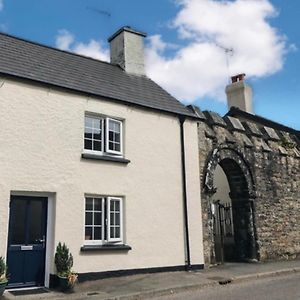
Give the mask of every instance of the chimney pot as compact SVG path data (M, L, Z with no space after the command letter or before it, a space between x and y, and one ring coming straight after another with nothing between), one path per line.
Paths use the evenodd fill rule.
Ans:
M239 74L231 77L232 84L233 83L240 81L243 81L246 75L245 73L241 73L243 74Z
M231 77L231 79L232 83L227 86L226 89L228 108L234 107L238 107L240 109L249 113L253 113L252 100L252 91L251 87L247 84L246 83L244 79L246 75L243 73Z

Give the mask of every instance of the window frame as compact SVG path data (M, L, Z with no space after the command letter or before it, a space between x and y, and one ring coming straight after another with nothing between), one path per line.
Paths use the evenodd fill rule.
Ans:
M105 126L105 119L104 117L91 114L85 114L84 119L84 146L83 144L84 152L87 153L101 154L102 156L105 152L105 145L104 141L105 137L104 138ZM99 150L87 149L85 147L85 142L86 138L85 137L86 129L85 122L86 118L96 119L100 120L101 128L101 149L103 150ZM87 140L91 140L93 144L94 139L92 138Z
M84 130L83 149L83 153L87 153L104 156L119 157L124 157L123 152L123 142L124 144L123 137L123 126L124 120L119 119L102 115L98 115L91 113L86 112L84 116ZM85 138L86 129L85 122L86 118L96 119L100 120L102 129L101 132L101 150L86 149L85 146L85 142L86 138ZM120 151L116 151L112 150L109 149L109 123L110 121L117 122L120 126ZM91 140L93 144L93 139L94 138L90 139L87 138L87 140Z
M106 121L106 125L105 132L106 130L105 147L105 152L108 153L119 155L122 155L123 153L123 135L122 133L123 129L122 124L123 122L119 120L113 118L107 117L105 121ZM109 147L109 122L112 121L118 123L119 123L120 127L120 151L110 150Z
M104 237L105 233L104 229L105 225L103 222L103 220L105 220L104 216L103 218L105 211L105 198L101 196L89 196L89 195L84 197L84 244L87 245L96 245L103 244ZM85 231L86 227L90 227L94 228L94 224L90 225L86 225L86 212L91 212L90 210L86 210L86 199L88 198L92 198L93 200L93 211L92 209L93 217L94 219L94 211L95 213L94 206L94 199L101 199L102 219L102 220L101 232L102 240L96 240L94 239L90 240L86 240L85 237Z
M123 217L124 213L123 208L124 207L123 202L123 197L116 196L108 196L84 195L84 224L83 229L84 233L83 238L84 236L84 245L99 245L120 244L124 244L123 235L124 226L123 221ZM101 223L102 223L101 230L102 240L86 240L85 237L86 237L85 232L86 227L94 227L94 225L86 225L86 212L91 212L90 210L86 210L86 199L88 198L97 199L101 199L102 218ZM110 222L110 201L114 200L118 200L120 204L120 238L110 238L111 229ZM94 201L93 203L93 213L94 211Z
M120 197L107 197L107 237L107 241L110 242L122 242L123 238L123 209L122 198ZM110 202L113 201L117 201L115 200L119 201L120 207L120 237L118 238L111 238L110 236L111 232L111 228L110 221L111 221L110 214L111 214L110 207Z

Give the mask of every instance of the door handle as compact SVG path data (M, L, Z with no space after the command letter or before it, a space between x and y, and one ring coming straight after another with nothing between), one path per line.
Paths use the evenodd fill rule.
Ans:
M42 239L39 239L39 242L42 243L44 249L45 247L45 243L46 241L45 236L44 234Z

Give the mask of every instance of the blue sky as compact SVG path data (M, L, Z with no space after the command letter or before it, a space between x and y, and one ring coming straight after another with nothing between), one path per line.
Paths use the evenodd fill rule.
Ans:
M105 60L108 60L108 49L107 38L122 26L127 25L147 33L146 48L147 74L184 103L194 103L202 109L213 110L223 114L227 111L224 90L229 76L239 72L245 72L254 92L254 104L256 113L300 130L300 77L298 73L300 66L300 56L299 52L300 34L297 24L300 16L300 1L290 0L248 0L226 1L202 0L28 0L1 0L2 8L0 12L0 26L2 31L26 39ZM232 55L228 56L229 68L226 64L226 56L221 47L234 49Z

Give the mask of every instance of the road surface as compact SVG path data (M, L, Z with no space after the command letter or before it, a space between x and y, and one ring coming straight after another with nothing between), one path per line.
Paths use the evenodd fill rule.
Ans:
M168 296L158 297L154 299L161 300L235 300L300 300L300 273L296 273L294 274L254 280L246 281L238 283L234 283L212 287L208 287L203 289L180 293Z

